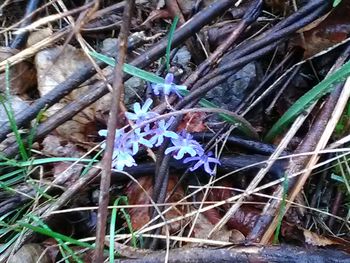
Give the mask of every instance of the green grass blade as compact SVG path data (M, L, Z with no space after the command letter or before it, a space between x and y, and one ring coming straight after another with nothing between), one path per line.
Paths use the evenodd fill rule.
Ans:
M83 262L68 245L64 243L61 239L57 238L56 239L60 246L60 250L62 254L63 258L69 258L68 257L65 252L67 252L75 261L79 263L83 263ZM31 218L36 222L36 223L44 229L45 229L52 232L51 228L41 220L38 216L32 215L31 214L27 216ZM69 262L69 260L67 259L64 261Z
M123 67L124 72L128 73L129 74L140 78L153 83L164 83L164 79L154 74L150 73L146 71L133 66L129 64L124 64L124 69Z
M40 188L37 184L30 181L27 181L32 187L40 196L36 198L40 198L44 197L49 201L53 201L56 199L54 198L45 192L45 189Z
M175 30L180 17L176 16L175 17L169 31L168 38L168 40L166 50L166 67L169 72L170 69L170 60L171 46Z
M113 263L115 259L114 254L115 256L115 251L114 253L115 247L114 243L115 235L115 229L117 214L117 209L113 207L112 211L110 223L110 229L109 248L109 261ZM114 202L113 206L117 206L119 202L119 198Z
M17 170L16 170L5 174L0 176L0 181L2 181L2 182L14 176L20 174L18 173L22 173L26 170L22 168ZM24 176L23 177L24 179Z
M19 222L19 225L23 227L27 228L35 232L51 237L56 239L60 239L65 242L75 245L92 249L94 248L94 245L88 244L90 243L80 241L54 231L48 231L47 229L22 222Z
M136 236L133 229L130 216L123 207L122 209L121 207L121 210L123 214L127 224L129 230L131 235L131 239L132 245L134 248L137 248L137 241ZM128 204L127 200L126 203L127 204Z
M283 188L283 195L281 205L279 210L277 226L275 231L274 236L273 244L277 244L279 243L279 239L278 238L281 230L282 222L285 212L286 206L286 202L288 195L288 177L286 173L285 173L284 177Z
M115 248L114 244L115 234L115 227L117 215L117 208L113 207L112 212L110 226L110 237L109 256L109 260L111 263L115 262L115 254L114 252ZM130 217L128 213L126 212L124 208L121 208L121 212L122 212L124 216L130 232L132 236L132 243L135 248L137 247L137 242L136 237L133 230ZM118 206L120 202L122 202L126 205L128 205L128 200L126 196L120 196L119 198L115 200L113 206Z
M5 181L6 182L0 181L0 186L1 184L0 188L2 186L10 187L23 181L24 176L23 175L20 175L13 177Z
M328 77L326 78L309 91L306 93L295 102L282 116L273 126L269 131L265 137L265 141L270 141L284 130L292 121L296 119L298 115L299 115L311 105L324 95L330 92L334 84L343 80L350 74L350 61L345 63L342 67Z
M101 150L97 152L97 153L86 166L82 172L81 175L82 176L86 175L89 171L95 162L97 162L97 158L102 154L103 150L102 148Z
M39 124L43 117L44 113L46 109L45 108L41 110L40 111L37 116L32 128L31 127L30 133L28 137L28 143L27 143L29 151L31 151L31 149L33 142L35 134L36 134L37 128Z
M5 76L6 94L7 98L6 99L1 96L0 98L0 102L3 106L6 113L7 114L10 125L11 128L14 133L18 146L20 154L23 160L27 160L28 159L28 155L25 148L24 144L16 124L15 115L11 105L10 83L10 70L9 65L7 62L5 69Z
M88 159L84 159L69 157L51 157L53 158L48 158L38 159L26 161L11 162L11 161L4 162L0 162L0 166L8 166L25 167L29 166L46 164L50 163L59 162L75 162L77 161L81 163L88 163L92 162L96 163L98 161L96 160Z
M126 73L131 75L156 84L164 83L164 79L156 75L143 70L131 65L125 63L123 67L123 71ZM112 58L104 55L97 52L90 52L91 56L96 58L111 66L115 66L115 60Z
M338 6L341 2L343 0L333 0L333 7L334 7Z

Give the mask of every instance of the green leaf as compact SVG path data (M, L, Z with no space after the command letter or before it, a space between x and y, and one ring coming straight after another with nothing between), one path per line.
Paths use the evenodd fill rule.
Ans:
M90 248L94 248L94 245L88 244L90 243L80 241L64 235L41 227L35 226L32 225L27 223L21 222L19 222L19 225L23 227L27 228L35 232L48 236L53 238L62 240L62 241L66 242L83 247Z
M343 0L334 0L333 3L333 7L334 7L338 6L341 2Z
M180 17L176 16L175 17L169 31L167 46L166 51L166 65L168 72L170 68L170 58L171 46L175 30Z
M19 132L19 130L17 126L15 118L15 114L11 104L12 97L10 93L10 67L9 63L7 63L5 69L5 73L6 97L5 99L2 95L0 98L0 102L3 106L9 121L10 125L11 128L14 133L19 150L21 156L23 160L27 160L28 159L28 155L24 145L24 143Z
M164 83L164 79L154 74L138 68L133 66L129 64L124 64L123 71L133 76L138 77L145 80L156 84L160 84Z
M160 84L164 83L164 79L154 74L148 72L144 70L138 68L129 64L125 63L123 67L123 71L126 73L131 75L153 83ZM89 53L91 56L96 58L111 66L115 66L115 60L112 58L99 53L94 51Z
M322 81L309 91L306 93L295 102L282 116L273 126L269 131L265 137L265 141L270 141L279 134L294 120L306 109L320 98L331 91L334 84L343 80L350 74L350 61L345 63L342 67L328 77Z
M111 220L110 225L110 237L109 256L109 260L111 263L114 262L114 248L115 230L117 215L117 208L115 207L112 210ZM124 208L120 209L123 214L130 232L132 236L131 239L133 247L136 248L137 246L137 242L136 237L133 230L131 220L129 215ZM125 205L128 205L128 200L126 196L121 196L117 199L116 199L113 205L114 206L118 206L120 202L124 202Z
M56 237L56 241L60 244L60 248L62 255L64 258L68 258L66 254L66 251L76 262L80 263L84 263L83 262L69 246L63 242L64 241ZM53 232L50 227L46 224L38 217L34 215L29 214L28 217L32 218L34 221L44 229L50 232ZM67 262L69 262L68 259Z
M345 183L344 178L340 176L333 173L331 175L331 179L332 179L339 182L344 183Z
M35 165L39 165L56 162L74 162L78 161L79 162L83 162L88 163L92 161L91 159L85 159L65 157L53 157L51 158L47 158L31 160L27 161L15 162L10 161L4 162L0 162L0 166L6 166L10 165L18 167L23 167ZM97 162L96 160L93 162Z

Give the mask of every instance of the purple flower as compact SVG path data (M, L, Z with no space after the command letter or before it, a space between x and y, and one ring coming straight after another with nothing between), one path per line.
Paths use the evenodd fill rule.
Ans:
M117 129L115 134L114 149L113 155L112 158L116 157L115 156L115 151L119 146L120 148L120 143L118 143L124 139L122 138L126 136L125 135L124 129ZM107 137L108 130L104 129L103 130L99 130L98 133L100 136ZM101 144L101 148L104 149L105 149L106 145L106 143L105 142Z
M131 167L131 166L135 166L137 165L134 159L131 154L132 153L122 151L118 151L116 155L116 158L114 158L112 163L112 167L114 167L118 170L122 171L124 168L124 166Z
M132 150L130 147L131 145L128 144L128 138L126 133L125 135L124 129L118 129L117 128L115 137L113 153L112 158L112 167L117 167L115 168L119 170L123 170L125 166L130 167L136 165L136 163L132 155L133 155ZM97 133L101 136L107 137L108 130L101 130ZM105 149L106 145L104 142L101 146L101 148Z
M196 155L201 155L205 152L204 151L200 144L196 141L192 139L193 137L188 133L184 130L183 130L180 137L179 135L178 138L172 139L171 140L174 146L170 147L166 149L165 154L168 154L172 152L177 152L177 154L173 157L178 160L179 160L183 158L186 153L192 156L193 157Z
M125 115L129 120L133 120L137 122L135 123L139 123L146 120L154 117L158 115L157 113L153 112L148 112L150 107L153 102L152 99L148 98L145 102L143 106L141 107L140 103L135 103L134 106L134 113L126 112Z
M219 165L221 164L219 160L215 158L211 157L209 157L213 155L212 152L208 152L208 154L202 154L201 156L189 157L185 158L183 162L186 163L194 161L198 161L194 164L194 166L190 168L190 171L193 171L197 169L201 166L204 165L204 169L207 173L211 175L214 174L214 170L210 168L210 163L219 164Z
M139 144L141 144L147 147L151 148L153 147L153 143L151 143L151 141L144 138L144 137L149 135L150 133L150 131L145 131L143 132L142 133L140 128L136 128L127 140L127 144L131 146L132 150L132 154L134 155L138 152L139 148Z
M168 122L164 122L166 121L163 119L158 122L157 123L157 128L153 128L150 132L154 135L153 136L150 140L151 143L156 147L160 146L163 142L164 141L164 137L175 139L176 139L180 136L179 135L172 131L169 131L167 130L173 122L174 121L174 117L171 117Z
M165 94L163 95L168 96L172 93L176 93L180 98L181 96L178 92L179 89L187 90L187 87L183 85L176 85L173 83L174 79L174 77L172 73L168 73L165 78L165 82L160 84L152 84L152 88L155 95L159 96L161 94Z

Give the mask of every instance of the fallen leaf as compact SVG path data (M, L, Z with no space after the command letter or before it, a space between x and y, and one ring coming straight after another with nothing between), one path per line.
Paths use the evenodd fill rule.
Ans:
M206 114L203 112L195 112L191 113L191 112L185 115L178 127L179 132L180 131L184 129L189 132L203 132L207 130L207 128L204 123L205 117L206 119Z
M31 32L26 43L26 47L28 48L37 43L52 35L53 34L53 30L50 28L49 27L41 29Z
M322 247L331 246L340 249L349 253L350 251L350 242L344 239L332 236L323 236L311 231L304 228L298 225L294 224L284 221L281 228L281 236L288 241L296 241L305 243L314 246Z
M43 147L42 151L45 155L59 157L74 157L78 158L84 155L84 152L80 150L77 146L72 143L65 140L61 137L53 135L47 135L41 144ZM55 184L65 186L69 186L78 179L80 175L83 168L81 165L77 165L71 166L73 164L71 163L58 162L53 164L52 175L55 179ZM66 168L70 167L70 169Z
M242 205L230 218L226 224L227 228L231 230L235 229L239 231L245 236L249 234L255 225L260 216L261 210L251 205ZM227 199L235 195L234 191L229 189L230 183L227 181L223 181L221 186L228 187L223 189L217 188L212 189L208 197L208 201L215 201L219 202ZM231 204L228 203L222 206L223 210L220 214L224 214L231 208ZM208 213L204 214L208 217L208 216L213 217L209 219L212 223L214 220L213 213L212 211L210 216Z
M315 21L302 30L304 33L305 42L301 41L299 36L296 42L300 45L305 49L304 58L308 58L316 54L333 46L346 39L350 30L350 16L348 15L350 11L350 1L343 1L328 14Z
M151 203L148 196L152 196L153 188L153 182L152 177L145 176L138 179L139 184L145 189L141 189L137 184L133 182L129 183L125 191L130 205L141 205L138 207L130 208L129 211L130 216L132 225L135 230L139 229L145 225L150 221L150 213L151 207L147 205ZM183 215L185 211L185 207L180 205L175 207L165 214L165 218L168 220ZM184 192L181 186L179 186L171 197L166 201L169 203L174 203L180 200L184 197ZM174 188L178 181L178 176L170 176L169 180L168 189L168 194L172 192ZM182 220L171 224L169 226L170 233L174 233L180 230L183 224ZM148 206L141 206L146 205Z
M28 61L24 61L10 67L10 93L13 95L19 95L24 99L28 99L27 93L29 89L36 86L36 73L35 69L32 64ZM13 49L5 47L0 47L0 61L3 61L10 57L18 52L18 50ZM3 92L5 91L6 85L5 86L6 72L0 74L0 91Z
M77 49L73 46L67 45L65 48L61 47L56 47L43 50L38 53L35 58L35 62L38 74L38 89L41 96L45 95L58 85L60 83L64 81L73 73L77 70L85 66L90 64L90 62L82 50ZM108 94L73 117L72 120L66 122L55 130L59 135L66 139L79 144L88 148L91 146L91 134L97 134L96 120L104 119L105 113L108 112L110 105L110 95ZM67 104L78 99L86 94L88 87L83 85L80 88L73 91L58 103L48 109L45 113L48 117L54 115Z
M215 225L214 221L209 220L207 210L204 214L200 213L197 219L192 233L192 237L203 239L207 239L209 234ZM231 236L232 232L225 227L223 227L218 231L214 233L211 237L212 240L215 240L228 242ZM188 244L188 246L198 246L198 244L193 243L195 244Z

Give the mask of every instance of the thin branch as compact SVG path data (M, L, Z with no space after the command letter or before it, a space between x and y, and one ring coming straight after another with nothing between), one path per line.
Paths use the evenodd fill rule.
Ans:
M131 16L135 1L133 0L128 1L124 10L123 19L123 24L122 24L118 42L119 44L118 53L116 61L117 61L114 72L113 89L110 115L108 121L108 130L105 153L102 162L103 167L100 184L99 208L97 220L96 241L96 245L94 257L94 262L103 262L103 253L107 218L108 210L110 181L112 164L112 158L114 149L115 135L118 122L117 118L118 118L120 110L120 103L124 93L123 78L123 67L127 54L127 44L131 20Z

